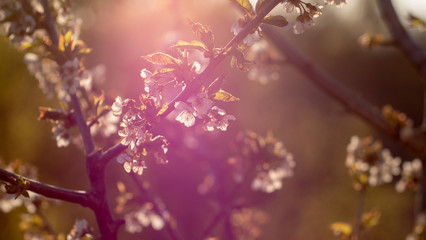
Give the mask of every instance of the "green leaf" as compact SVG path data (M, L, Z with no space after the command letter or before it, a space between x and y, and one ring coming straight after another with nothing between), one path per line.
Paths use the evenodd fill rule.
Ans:
M249 0L231 0L231 2L237 5L240 9L246 13L250 14L250 15L254 12L251 4Z
M207 49L205 45L202 42L194 40L190 42L182 41L180 41L175 45L171 47L173 48L188 50L194 49L196 50L203 51L201 52L207 51Z
M159 65L174 65L180 62L179 60L167 54L159 52L144 56L141 57L151 63Z
M240 99L225 91L221 89L219 91L215 93L214 99L217 100L226 102L239 101Z
M288 25L288 21L285 17L278 15L274 16L266 16L262 21L262 23L271 25L280 27L284 27Z

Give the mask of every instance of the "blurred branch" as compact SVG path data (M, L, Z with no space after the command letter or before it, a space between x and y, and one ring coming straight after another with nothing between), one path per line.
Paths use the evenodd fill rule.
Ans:
M424 49L418 44L410 36L400 22L393 6L391 0L378 0L378 4L384 20L387 25L392 36L394 40L395 46L397 46L407 58L411 64L415 67L423 81L424 87L424 99L423 112L422 129L426 131L426 50Z
M423 80L426 81L426 50L416 43L409 35L399 20L391 1L392 0L378 0L378 4L384 20L388 27L393 38L395 43L405 55L413 66L418 70Z
M78 204L84 207L88 207L92 204L86 192L82 191L78 191L65 189L38 182L27 178L22 178L30 183L28 189L28 190L39 194L49 198L54 199L61 200ZM20 178L20 176L0 168L0 180L13 184Z
M365 188L362 188L359 192L358 199L356 215L355 222L355 234L354 232L355 238L357 240L361 240L362 222L362 217L364 206L366 192Z
M138 180L136 175L132 172L130 175L138 190L143 196L147 198L148 201L152 203L153 207L153 210L162 218L165 223L165 226L170 236L173 240L178 240L183 239L177 231L176 227L171 224L170 219L165 219L163 212L163 211L155 199L155 198L149 190L143 187L139 180Z
M53 19L50 9L49 5L48 0L41 0L41 3L43 7L45 16L46 17L45 26L51 41L54 46L58 46L59 42L58 35L56 31L55 24L54 26L55 21Z
M280 34L269 26L262 26L262 30L268 39L277 47L278 51L285 55L292 65L298 69L303 74L313 83L334 99L375 127L393 139L399 144L408 149L416 156L423 158L426 156L426 150L421 142L417 142L413 139L401 140L398 132L389 125L385 120L380 109L371 104L367 101L360 97L351 90L343 85L336 79L309 61L297 51L294 47L290 45L283 35Z

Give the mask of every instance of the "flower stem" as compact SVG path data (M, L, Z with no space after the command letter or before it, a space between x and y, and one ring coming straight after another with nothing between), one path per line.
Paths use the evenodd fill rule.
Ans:
M364 206L365 198L365 188L362 188L359 192L358 199L356 215L355 226L355 233L354 231L355 240L361 240L362 222L362 215Z

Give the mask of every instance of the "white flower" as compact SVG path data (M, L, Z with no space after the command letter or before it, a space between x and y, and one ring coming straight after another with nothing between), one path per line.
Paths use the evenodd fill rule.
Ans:
M121 97L119 96L117 96L114 103L112 104L111 109L113 113L114 116L120 116L122 113L123 108L125 105L126 101L123 101Z
M211 110L211 112L207 115L209 119L208 121L204 123L203 128L207 131L212 131L217 128L225 132L229 124L228 121L231 120L236 120L236 118L232 115L226 115L226 112L216 106L214 106Z
M176 102L174 106L176 111L178 112L178 114L175 119L180 122L184 124L187 127L193 126L195 123L194 111L195 111L192 107L187 104L183 102Z
M328 4L333 4L340 8L341 7L342 7L346 4L346 0L325 0L325 3Z
M412 190L416 189L422 176L422 162L418 159L414 159L414 160L410 162L411 161L404 162L402 168L402 173L401 178L397 183L395 187L397 192L404 192L407 187Z
M146 69L142 69L140 75L143 79L151 78L152 77L152 73L148 70Z
M131 150L134 151L136 146L140 146L143 142L145 138L145 133L146 131L144 127L141 127L133 126L133 124L129 124L124 121L120 125L126 127L118 132L118 135L122 137L123 137L121 144L128 146L130 145Z
M92 235L88 234L90 231L87 220L84 219L80 220L77 219L72 230L71 231L67 236L67 240L76 240L84 238L92 239Z
M99 124L93 126L93 130L95 134L98 133L99 133L107 137L108 137L117 132L117 124L119 120L119 118L115 117L111 111L109 112L103 116L98 120Z
M74 58L74 59L66 61L60 68L59 71L62 77L63 81L62 86L63 90L67 91L70 94L75 94L79 86L79 82L77 78L79 75L78 71L79 69L79 62L78 58Z
M144 205L135 211L129 213L124 216L125 220L126 230L131 233L141 232L144 227L149 227L147 226L151 225L153 229L158 231L162 229L164 227L165 223L163 217L162 217L152 210L152 207L153 209L152 203L145 203Z
M201 118L205 115L206 115L212 106L212 102L205 96L208 94L204 93L200 93L195 96L190 97L187 101L189 103L191 103L192 107L194 110L194 116Z
M144 163L141 161L136 160L138 159L133 159L132 156L129 155L125 153L122 154L120 154L116 159L117 162L124 165L123 166L124 170L128 173L133 172L139 175L141 175L143 174L143 170L145 167Z
M56 140L58 148L59 147L66 147L68 146L70 142L71 136L67 128L66 129L63 125L59 125L52 128L53 136Z

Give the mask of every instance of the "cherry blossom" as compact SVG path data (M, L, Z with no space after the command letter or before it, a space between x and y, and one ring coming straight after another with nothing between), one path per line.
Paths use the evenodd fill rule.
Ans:
M208 114L207 116L207 120L203 125L204 130L208 131L212 131L216 129L219 129L225 132L229 124L228 120L236 120L236 118L232 115L226 115L226 113L224 110L214 106Z
M175 109L178 113L175 119L179 122L183 123L186 127L189 127L194 125L195 123L195 118L194 114L195 110L190 106L186 103L180 101L175 103Z

